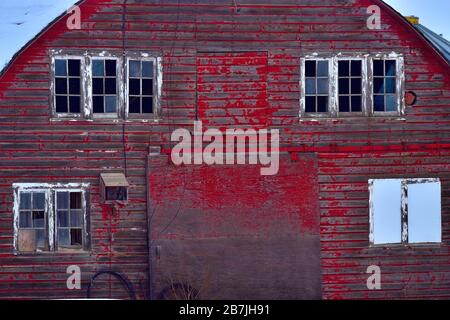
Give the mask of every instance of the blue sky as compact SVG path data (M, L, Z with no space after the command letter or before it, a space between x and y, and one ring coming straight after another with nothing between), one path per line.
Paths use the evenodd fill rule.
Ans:
M0 69L5 65L14 54L16 52L50 22L74 4L77 0L0 0ZM450 36L450 0L387 0L388 3L405 15L416 15L421 17L422 24L439 34L444 34L449 40Z

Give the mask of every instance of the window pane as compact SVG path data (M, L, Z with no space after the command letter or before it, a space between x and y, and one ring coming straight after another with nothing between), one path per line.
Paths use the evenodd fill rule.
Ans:
M316 79L314 78L312 79L306 79L306 94L316 94Z
M377 94L384 94L385 92L384 82L384 78L375 78L374 81L374 93Z
M32 227L31 212L20 212L19 217L19 228L30 228Z
M318 110L316 110L320 113L324 113L328 112L328 97L320 96L316 99L318 100L317 105Z
M21 210L26 209L31 209L31 193L20 193L20 208Z
M69 93L72 94L79 94L81 93L80 80L79 78L70 78L69 81Z
M351 98L351 102L352 112L361 112L362 110L362 97L360 96L352 96Z
M315 113L316 111L316 97L314 96L307 96L305 100L306 103L305 108L305 112L310 113Z
M67 76L67 67L66 60L56 59L55 62L55 75L58 76Z
M329 90L328 81L328 79L318 79L317 82L317 93L320 94L328 94Z
M146 114L150 114L153 113L153 98L149 97L146 97L142 98L142 113Z
M385 110L384 95L375 95L374 98L374 111L377 112L384 112Z
M104 97L102 96L94 96L93 99L93 112L96 113L104 113Z
M71 96L69 97L70 107L70 113L80 113L81 111L81 98L78 96Z
M353 76L360 77L362 74L362 61L356 60L351 62L351 76Z
M71 241L71 245L74 246L81 246L82 244L82 230L80 229L71 229L70 231Z
M57 209L68 209L69 202L68 199L68 192L57 192Z
M58 229L58 244L64 246L69 246L70 244L70 233L69 229Z
M93 94L104 94L104 83L103 78L94 78L93 81Z
M74 212L72 211L70 215L70 226L73 227L82 227L83 225L83 216L81 212L76 211Z
M78 192L71 192L70 195L70 208L73 209L81 209L82 207L82 193Z
M143 63L142 61L142 76L144 77L148 77L153 78L154 74L153 69L153 62L148 61L144 61Z
M105 63L105 72L106 76L111 76L115 77L116 75L116 61L114 60L106 60Z
M71 76L80 76L81 74L81 70L80 72L81 67L81 63L80 60L68 60L68 71L69 71L68 75Z
M145 95L153 95L153 80L143 79L142 82L142 94Z
M414 243L441 242L441 187L439 182L434 183L408 184L408 222L409 228L408 232L409 236L409 242Z
M67 86L67 79L65 78L56 78L55 83L55 93L58 94L67 94L68 89Z
M58 227L69 227L69 212L67 211L58 211L57 221L58 223Z
M34 211L32 215L33 223L33 228L44 228L45 222L45 212L43 211Z
M68 111L68 100L67 96L56 96L56 112L59 113L67 113Z
M129 112L132 113L141 113L140 102L140 98L138 97L130 97L129 100Z
M346 78L342 79L339 79L339 84L338 82L339 90L339 94L349 94L350 92L350 79Z
M385 63L385 75L388 76L396 76L396 61L394 60L386 60Z
M37 247L42 249L43 248L45 247L45 230L39 229L41 230L36 230L36 233Z
M350 97L348 96L340 96L339 99L339 111L342 112L350 112Z
M140 61L130 60L129 63L129 75L130 77L134 77L138 78L141 77L141 63Z
M359 78L355 78L351 79L351 93L354 94L361 94L362 92L362 80Z
M45 193L33 193L33 209L45 209Z
M328 61L318 61L317 64L317 76L320 77L328 77L329 72L328 69L328 65L329 65Z
M116 79L114 78L109 78L105 79L105 93L108 94L116 94L116 87L117 89L116 83Z
M375 180L373 183L372 195L371 199L373 208L372 214L374 230L374 244L384 244L401 243L401 180Z
M374 60L373 63L373 72L374 76L384 76L384 61L382 60Z
M116 113L117 111L116 97L113 97L109 96L104 99L106 99L105 104L105 112L108 113Z
M387 95L386 98L386 103L385 108L387 112L393 112L397 111L397 97L394 95Z
M308 77L316 77L316 61L306 61L305 64L305 76Z
M385 82L386 93L396 93L396 79L394 78L387 78L386 77Z
M92 67L93 69L93 76L102 77L104 76L104 61L102 60L94 60L93 63Z
M339 61L339 77L346 77L350 76L350 62L348 61Z
M132 95L139 95L141 94L141 90L140 86L141 84L141 80L137 79L130 79L129 82L129 94Z

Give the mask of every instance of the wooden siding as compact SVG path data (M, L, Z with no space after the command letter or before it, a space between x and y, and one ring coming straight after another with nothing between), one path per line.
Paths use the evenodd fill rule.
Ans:
M82 30L67 30L64 19L56 23L23 51L0 80L0 298L39 298L84 297L85 291L67 291L65 267L75 264L82 267L84 286L95 271L111 268L125 273L135 285L139 298L146 298L148 269L145 175L146 158L149 146L163 147L163 152L170 152L170 132L179 127L190 127L197 114L197 98L205 92L197 77L214 61L207 60L202 64L202 52L264 52L267 60L266 84L254 83L253 91L267 90L268 116L260 115L269 127L281 129L282 150L301 158L303 153L316 153L318 157L318 175L321 227L322 297L326 299L450 298L450 138L449 134L450 92L449 69L414 31L387 10L382 11L382 30L368 30L366 8L380 1L358 0L249 0L226 3L222 0L128 0L126 7L120 0L88 0L82 3ZM50 119L49 100L50 73L49 54L50 49L145 51L163 56L163 75L162 119L159 123L136 121L55 121ZM299 121L299 57L315 53L348 54L392 51L405 55L406 89L415 91L419 97L417 105L407 108L404 118L362 118L309 121ZM92 251L84 254L53 254L13 256L12 183L65 182L90 183ZM442 182L443 246L369 248L368 179L383 177L439 177ZM124 171L132 184L128 206L114 210L100 203L99 173ZM220 127L252 126L258 120L229 109L223 112L205 112L202 120ZM383 289L369 292L366 287L366 268L373 263L381 266L383 274ZM124 292L106 278L100 294L113 297L122 297ZM231 89L223 92L223 100L242 101L243 97ZM202 109L212 107L211 101L203 100ZM247 100L251 110L258 102ZM168 181L171 186L175 195L178 186Z

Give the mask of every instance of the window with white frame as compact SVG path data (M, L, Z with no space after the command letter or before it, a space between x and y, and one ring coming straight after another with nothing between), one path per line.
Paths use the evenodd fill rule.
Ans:
M370 241L372 245L397 244L441 243L441 234L441 185L439 179L378 179L369 181L370 197Z
M403 97L404 85L404 61L401 55L392 53L384 55L360 55L353 57L338 56L328 57L309 56L301 59L300 87L301 91L300 103L301 107L301 117L310 118L318 117L325 118L360 116L398 116L404 114L404 101Z
M90 185L84 184L14 184L14 248L16 252L21 253L43 252L48 251L81 250L86 250L88 245L87 206L87 191Z
M52 50L51 54L52 68L52 114L54 118L79 118L86 119L119 118L143 119L154 118L159 115L160 100L162 87L162 75L161 58L143 54L130 53L129 57L122 59L122 53L107 52L97 53L86 52L76 55L66 54L64 50Z

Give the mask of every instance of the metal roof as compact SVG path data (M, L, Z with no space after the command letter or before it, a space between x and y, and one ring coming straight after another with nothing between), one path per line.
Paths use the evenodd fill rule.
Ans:
M446 59L450 64L450 42L441 35L438 34L420 24L414 25L414 27L433 44Z

